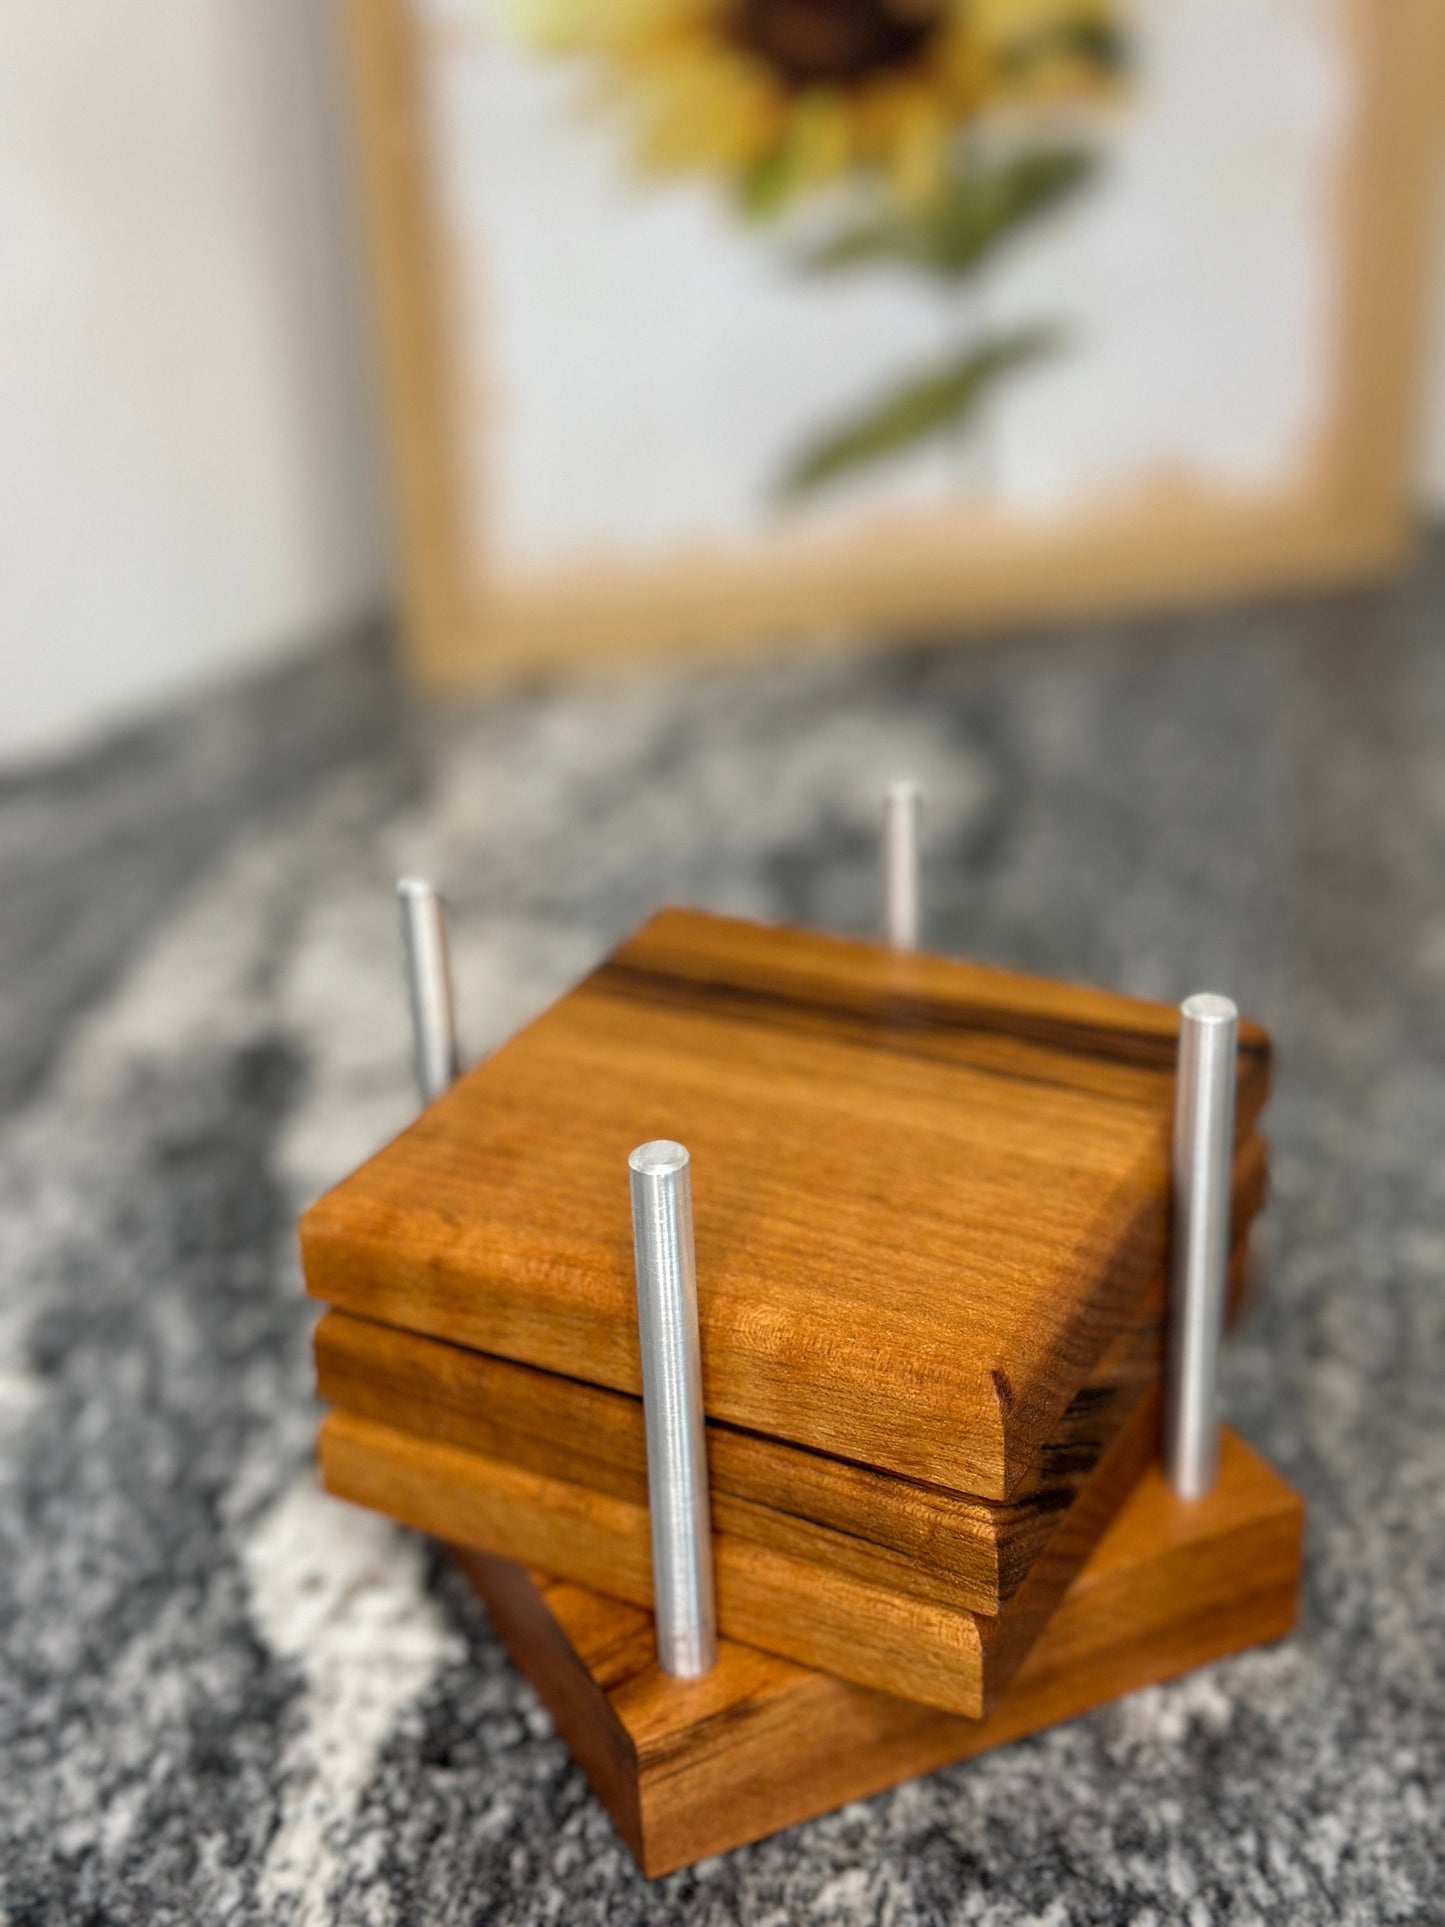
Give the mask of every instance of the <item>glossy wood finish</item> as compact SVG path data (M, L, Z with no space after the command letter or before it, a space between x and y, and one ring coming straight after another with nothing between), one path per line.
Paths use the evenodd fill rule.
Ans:
M707 1428L714 1523L718 1530L872 1583L993 1616L1010 1600L1146 1388L1158 1380L1162 1348L1162 1287L1149 1293L1080 1388L1012 1501L993 1502L892 1475L712 1421ZM436 1443L450 1445L638 1505L648 1503L642 1405L634 1397L331 1311L315 1331L318 1394L327 1404ZM1247 1223L1262 1190L1263 1163L1257 1138L1241 1150L1236 1221ZM1242 1235L1232 1273L1233 1297L1242 1289L1246 1254Z
M881 1471L1000 1501L1016 1495L1076 1394L1165 1264L1168 1148L1177 1012L1171 1007L876 946L681 911L661 912L570 994L475 1070L304 1218L301 1241L309 1290L341 1309L621 1392L640 1391L626 1174L627 1153L648 1137L675 1136L693 1152L705 1400L712 1419ZM1268 1037L1243 1024L1237 1108L1240 1142L1251 1135L1269 1085Z
M1220 1486L1206 1500L1179 1502L1151 1469L1133 1491L989 1718L965 1721L725 1641L715 1670L699 1682L669 1680L655 1666L650 1617L635 1607L476 1552L457 1551L518 1666L531 1681L642 1869L653 1877L755 1839L903 1781L1076 1716L1111 1699L1288 1632L1295 1622L1303 1517L1299 1497L1235 1435L1225 1433Z
M1103 1454L1001 1615L988 1617L905 1586L861 1579L827 1564L825 1546L813 1557L799 1557L722 1529L713 1541L719 1627L726 1636L814 1667L970 1717L981 1715L1013 1673L1107 1524L1158 1448L1157 1398L1146 1394ZM326 1490L438 1537L516 1559L644 1607L653 1599L647 1505L424 1439L346 1412L332 1412L322 1425L317 1450Z

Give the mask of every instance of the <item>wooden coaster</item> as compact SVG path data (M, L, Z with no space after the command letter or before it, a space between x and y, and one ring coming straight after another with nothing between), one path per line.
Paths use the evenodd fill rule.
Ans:
M708 1420L707 1453L715 1529L871 1583L994 1616L1007 1606L1143 1394L1161 1377L1165 1291L1162 1278L1106 1349L1012 1499L993 1502L924 1482L898 1479L876 1469ZM440 1444L447 1444L638 1505L647 1504L646 1443L640 1399L332 1310L319 1322L314 1337L318 1396L327 1404ZM1244 1292L1250 1223L1263 1199L1264 1149L1256 1137L1240 1150L1234 1197L1235 1253L1229 1280L1230 1317Z
M577 987L427 1109L410 1128L306 1214L301 1235L309 1290L340 1309L634 1397L641 1387L626 1158L642 1140L675 1137L691 1151L705 1402L711 1419L884 1473L1003 1503L1015 1497L1074 1397L1166 1263L1169 1136L1179 1015L1173 1007L808 933L671 910L658 915ZM1269 1039L1248 1023L1240 1027L1237 1142L1249 1138L1269 1084Z
M530 1680L645 1874L658 1876L1077 1715L1118 1696L1287 1633L1295 1623L1303 1518L1300 1498L1248 1446L1226 1431L1219 1486L1203 1501L1178 1501L1155 1470L1145 1475L1077 1578L994 1712L982 1722L963 1720L724 1641L715 1667L702 1681L674 1681L656 1669L651 1616L634 1607L486 1554L456 1550L519 1668Z
M1149 1321L1117 1340L1071 1408L1072 1420L1044 1454L1040 1482L1008 1504L992 1506L709 1425L711 1501L721 1631L745 1643L882 1690L975 1718L991 1706L1156 1451L1158 1330ZM340 1409L322 1427L318 1452L328 1490L428 1532L517 1560L650 1608L652 1595L645 1447L639 1402L463 1350L332 1312L316 1331L319 1391ZM751 1490L768 1453L776 1459L773 1507L737 1496L739 1467ZM859 1531L860 1497L873 1499L873 1537ZM835 1524L818 1523L836 1494Z

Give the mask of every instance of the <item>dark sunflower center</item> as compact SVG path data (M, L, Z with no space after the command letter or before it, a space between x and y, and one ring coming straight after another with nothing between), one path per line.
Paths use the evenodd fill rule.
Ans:
M792 85L803 86L852 82L905 62L936 32L947 0L737 0L734 30L739 41L779 71Z

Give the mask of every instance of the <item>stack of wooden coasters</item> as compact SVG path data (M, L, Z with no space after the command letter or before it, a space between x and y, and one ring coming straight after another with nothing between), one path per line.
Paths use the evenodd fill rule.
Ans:
M1158 1471L1180 1011L902 950L668 910L481 1066L448 1085L445 1042L423 1080L440 1093L407 1131L311 1209L301 1227L308 1289L331 1306L316 1335L327 1489L450 1542L647 1873L663 1872L1286 1629L1293 1617L1301 1514L1292 1493L1230 1435L1208 1496L1180 1499ZM1232 1062L1233 1130L1221 1153L1233 1235L1205 1257L1221 1297L1237 1297L1266 1170L1258 1123L1270 1079L1267 1036L1242 1024Z

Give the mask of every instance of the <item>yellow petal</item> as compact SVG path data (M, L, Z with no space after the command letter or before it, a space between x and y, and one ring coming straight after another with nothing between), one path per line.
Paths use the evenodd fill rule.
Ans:
M815 89L801 96L792 111L787 136L793 169L798 185L813 188L829 184L844 171L852 154L851 119L846 104L834 89Z
M937 194L946 176L952 129L936 100L920 93L908 103L891 159L890 172L895 191L904 203L911 206L922 205Z
M753 165L777 139L781 123L779 95L753 63L740 58L690 58L655 64L644 87L644 130L639 150L646 164L662 169L701 169L732 171Z

